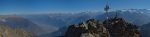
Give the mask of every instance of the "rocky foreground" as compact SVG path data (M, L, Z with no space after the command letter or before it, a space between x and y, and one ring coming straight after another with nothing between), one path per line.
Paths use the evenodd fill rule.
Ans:
M66 33L64 37L141 37L140 33L137 26L125 21L123 18L122 18L114 17L116 18L111 18L106 20L102 22L94 19L90 19L85 22L84 22L77 24L69 26L68 31L67 29Z
M18 27L18 29L14 29L4 25L0 25L0 37L37 37L35 36L31 33L23 29L19 29Z

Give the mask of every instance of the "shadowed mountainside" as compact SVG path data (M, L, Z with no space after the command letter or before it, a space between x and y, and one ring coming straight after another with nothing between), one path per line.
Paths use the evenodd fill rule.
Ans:
M141 26L141 32L143 37L150 37L150 23L146 24L145 24Z

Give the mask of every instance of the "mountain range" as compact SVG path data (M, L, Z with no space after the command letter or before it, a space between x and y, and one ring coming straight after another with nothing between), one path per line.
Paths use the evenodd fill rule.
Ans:
M104 17L106 17L104 12L82 12L80 13L73 13L75 14L65 13L67 14L59 13L61 14L57 13L46 14L36 15L6 15L8 16L1 15L0 18L0 24L5 24L13 28L22 28L24 29L32 32L38 36L42 37L43 36L50 36L48 35L55 36L60 36L61 33L61 35L65 33L64 32L69 25L76 24L87 20L93 18L91 19L96 19L101 21L105 21L103 20L107 18ZM129 22L139 26L142 26L150 22L150 14L149 16L150 12L150 11L146 9L123 9L121 10L110 11L109 13L109 16L110 18L116 16L117 13L118 17L122 17L123 18L127 21L129 21ZM65 29L62 29L63 28Z

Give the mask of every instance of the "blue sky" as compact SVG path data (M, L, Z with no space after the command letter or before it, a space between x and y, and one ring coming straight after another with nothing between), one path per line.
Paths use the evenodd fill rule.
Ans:
M102 11L104 6L105 6L105 1L107 0L0 0L0 14L5 14L3 15L8 14L40 14L55 13L75 13L87 11ZM150 1L149 3L150 0L110 0L109 3L112 10L125 9L135 8L140 9L150 9L150 3L149 5Z

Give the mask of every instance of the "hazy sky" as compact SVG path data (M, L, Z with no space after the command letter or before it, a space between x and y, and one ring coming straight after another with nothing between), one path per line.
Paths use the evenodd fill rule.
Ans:
M107 0L0 0L0 14L38 14L53 13L65 13L70 12L74 13L88 11L102 11L105 4L105 1ZM150 0L110 0L109 2L111 9L128 9L132 8L145 9L150 9Z

